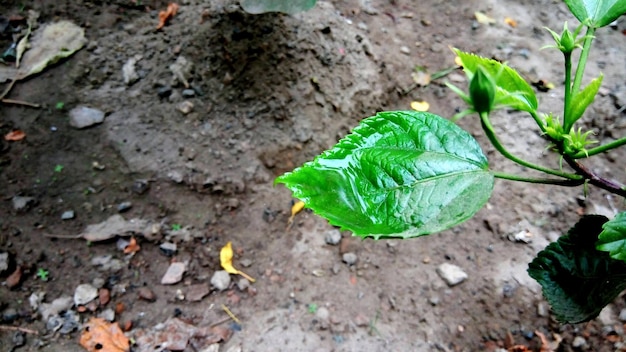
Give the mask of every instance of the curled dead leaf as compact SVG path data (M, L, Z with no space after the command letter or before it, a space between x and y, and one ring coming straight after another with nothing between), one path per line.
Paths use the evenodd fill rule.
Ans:
M410 104L410 105L412 109L417 111L424 112L428 111L430 106L428 102L424 101L412 101Z
M19 130L14 130L14 131L7 133L4 137L5 140L8 141L18 141L23 140L26 136L26 135L23 131Z
M140 249L141 247L138 245L136 240L135 237L131 237L130 242L124 249L124 254L137 253Z
M159 22L156 28L158 30L165 26L168 20L175 16L180 6L176 3L169 3L167 9L163 11L160 11L158 16L159 18Z
M251 282L255 282L255 279L251 277L243 272L235 268L232 263L233 257L232 243L228 242L220 251L220 262L223 269L229 273L233 274L237 274L241 275L247 279Z
M296 215L304 209L305 204L303 201L297 200L293 205L291 209L291 215L288 221L287 227L287 231L290 228Z
M129 339L124 334L117 323L110 323L103 319L99 318L91 318L86 324L80 338L80 344L90 352L128 352L130 349Z

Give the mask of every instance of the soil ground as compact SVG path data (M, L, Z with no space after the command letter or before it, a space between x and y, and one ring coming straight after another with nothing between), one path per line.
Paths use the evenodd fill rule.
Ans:
M77 285L97 283L111 291L111 302L79 314L81 322L121 303L126 307L114 319L134 324L128 336L153 333L174 316L194 326L210 326L228 318L221 305L227 306L241 322L220 324L234 333L218 347L222 351L494 351L520 343L537 352L541 344L537 332L558 343L558 351L621 351L624 330L618 317L625 304L621 296L590 324L559 325L546 310L539 286L525 274L528 261L585 213L612 212L625 208L622 202L593 187L585 200L583 190L498 182L490 202L476 217L448 232L411 240L359 240L344 232L339 246L325 244L325 234L334 228L307 210L297 215L292 228L286 228L292 202L290 191L272 184L274 177L303 163L338 141L361 119L383 110L408 109L412 100L427 100L433 113L448 117L465 107L440 79L414 90L411 74L417 65L432 73L455 65L449 46L507 61L529 79L555 83L555 89L539 94L542 111L560 111L563 69L559 52L539 49L552 41L544 26L560 30L564 22L577 23L562 3L555 1L445 1L372 0L320 1L313 10L292 16L244 14L233 1L181 1L179 13L161 30L156 31L157 13L168 5L163 1L79 1L4 1L0 15L7 17L33 9L40 11L40 24L68 19L84 28L89 42L82 51L13 88L9 97L43 105L42 109L0 104L0 133L21 129L28 135L22 142L0 142L0 253L9 252L11 269L3 273L3 282L17 265L23 269L21 284L15 287L0 286L0 350L83 351L78 344L80 329L65 335L48 329L46 320L28 304L32 294L45 293L44 303L73 294ZM604 88L584 120L602 142L625 135L626 45L623 20L616 29L599 30L588 68L588 78L604 73ZM511 150L524 157L557 168L559 160L548 151L532 120L521 113L500 111L493 121ZM151 222L161 231L137 236L141 251L125 256L117 239L91 243L72 237L118 213L120 203L132 204L121 216ZM235 250L235 265L257 279L249 288L239 289L236 275L226 291L213 290L198 302L188 301L189 290L207 286L214 272L220 270L219 251L230 240ZM626 180L623 149L589 160L589 166L609 177ZM68 111L77 106L90 106L106 112L104 123L80 130L70 127ZM460 121L484 146L494 170L525 172L491 150L474 117ZM469 276L465 282L449 288L435 270L442 263L458 264ZM162 286L161 279L171 262L185 262L187 269L182 282ZM193 92L186 91L181 78L175 79L169 67L182 57L193 66L183 74ZM109 270L92 266L92 259L110 255L123 265ZM137 81L127 85L123 79L123 65L135 57ZM530 244L511 242L509 236L525 229L534 234ZM474 11L482 11L497 20L492 26L475 22ZM175 256L166 256L158 247L165 241L178 244ZM32 197L32 203L18 211L13 204L14 196ZM463 87L464 76L458 70L445 78ZM157 297L153 303L138 297L147 288ZM347 251L357 255L354 266L341 261ZM40 334L22 334L6 327L30 328ZM47 282L36 276L38 269L49 270ZM518 22L515 28L503 22L507 15ZM180 112L184 101L192 103L191 112ZM25 347L14 347L20 335L26 338ZM60 218L68 210L75 211L72 220ZM10 38L4 38L2 48L10 46Z

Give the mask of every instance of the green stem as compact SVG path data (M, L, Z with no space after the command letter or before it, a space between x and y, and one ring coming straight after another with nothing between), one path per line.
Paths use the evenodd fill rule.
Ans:
M546 132L544 122L539 116L536 111L531 111L529 112L539 127L542 133L542 134L546 134Z
M594 38L595 28L589 26L586 33L585 38L577 66L576 71L575 77L570 94L571 95L575 95L579 92L590 49L592 43ZM567 121L567 116L568 115L564 116L564 121L563 125L565 133L569 133L575 121ZM568 109L568 105L566 103L566 109Z
M565 83L564 106L564 110L563 114L564 118L564 124L565 122L565 117L569 114L571 98L571 69L572 65L571 58L571 52L566 52L568 53L564 53L565 63Z
M544 167L524 160L510 153L497 138L495 132L488 117L488 113L481 113L480 116L483 129L493 146L505 157L514 162L523 166L549 174L572 180L582 180L582 176L569 173Z
M564 180L560 179L536 178L520 176L501 172L492 172L493 176L497 178L515 181L539 184L547 184L564 186L569 187L573 187L581 185L584 183L584 180L572 180L568 179Z
M619 147L626 144L626 136L616 140L612 142L590 149L585 152L581 151L571 156L574 159L578 159L602 153L609 150Z

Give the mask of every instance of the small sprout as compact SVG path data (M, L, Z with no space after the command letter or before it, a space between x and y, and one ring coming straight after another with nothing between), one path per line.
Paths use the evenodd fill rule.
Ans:
M43 281L48 281L49 271L45 269L41 268L40 267L37 271L36 276L42 280Z
M318 308L317 304L313 303L309 303L311 304L308 304L308 312L311 314L315 314L317 312Z
M59 173L63 171L64 167L63 165L59 164L57 164L54 168L54 172Z
M182 225L176 223L171 225L171 229L174 231L178 231L182 229Z
M65 103L61 101L60 101L55 104L55 109L60 110L64 109L65 105Z

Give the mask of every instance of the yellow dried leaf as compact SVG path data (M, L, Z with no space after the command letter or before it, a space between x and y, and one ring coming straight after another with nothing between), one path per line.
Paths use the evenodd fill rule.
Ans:
M424 112L428 111L430 106L428 102L424 101L412 101L410 104L410 105L412 109L417 111Z
M230 241L220 250L220 263L222 268L229 273L233 274L237 274L241 275L247 279L251 282L256 282L253 278L241 271L234 268L232 262L234 254L233 255L232 244Z
M296 215L304 209L305 204L303 201L297 200L293 205L291 209L291 215L288 221L287 227L287 231L290 228Z
M509 17L505 17L504 22L510 26L514 28L517 27L517 22L513 19Z
M474 14L477 21L478 22L481 24L483 24L487 25L496 23L496 21L494 18L490 17L483 13L478 11L477 10Z

